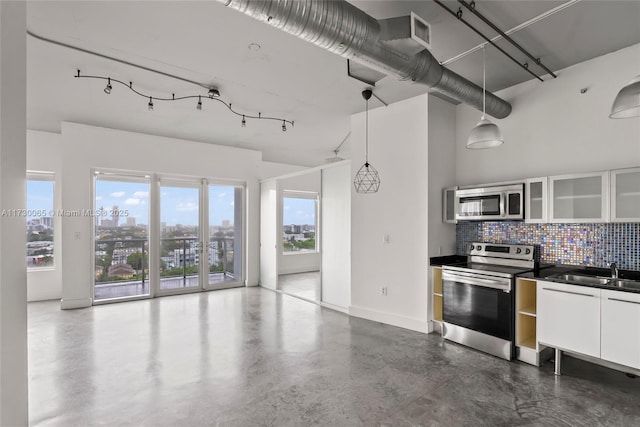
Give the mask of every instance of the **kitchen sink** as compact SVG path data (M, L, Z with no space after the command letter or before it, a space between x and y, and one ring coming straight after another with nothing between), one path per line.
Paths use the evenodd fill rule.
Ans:
M571 272L567 273L556 274L546 277L547 280L583 285L590 285L605 286L614 288L618 288L640 290L640 280L634 280L621 278L601 277L597 277L589 275L584 275L580 272Z
M640 290L640 281L631 280L619 279L612 279L608 284L615 287L632 289L636 289Z
M553 275L548 277L548 279L555 279L561 281L579 284L592 285L607 285L613 279L609 278L595 277L591 276L563 273L565 274L559 274Z

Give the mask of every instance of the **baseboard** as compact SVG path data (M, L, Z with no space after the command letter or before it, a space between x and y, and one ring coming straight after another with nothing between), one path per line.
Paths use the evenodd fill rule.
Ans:
M358 317L370 320L419 332L426 333L428 332L428 322L423 320L379 311L351 305L349 308L349 314L355 317Z
M324 302L321 302L320 305L327 308L344 313L348 315L349 314L349 309L344 307L339 306Z
M91 298L69 299L62 298L60 308L64 310L71 309L75 309L91 307L93 302Z

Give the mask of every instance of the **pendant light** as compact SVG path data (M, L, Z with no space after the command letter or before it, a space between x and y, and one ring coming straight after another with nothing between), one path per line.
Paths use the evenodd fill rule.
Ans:
M620 118L628 118L640 116L640 75L638 75L621 89L617 95L612 106L609 118L617 119Z
M502 134L498 126L485 118L486 104L486 62L485 47L483 47L483 113L481 119L476 126L471 131L468 137L466 147L469 149L482 149L496 147L504 143Z
M357 172L354 181L355 189L357 193L374 193L378 191L380 184L379 175L377 171L368 161L368 103L373 93L370 89L367 89L362 92L362 97L366 100L365 127L365 163Z

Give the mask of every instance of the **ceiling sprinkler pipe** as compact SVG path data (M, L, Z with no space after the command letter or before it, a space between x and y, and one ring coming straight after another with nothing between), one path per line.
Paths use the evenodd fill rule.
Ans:
M423 50L415 55L408 55L384 43L380 37L380 25L374 18L344 0L218 0L227 6L288 33L349 59L397 78L425 85L453 99L482 111L483 92L482 88L439 64L428 50ZM498 119L507 117L513 109L508 102L487 91L486 96L486 113Z

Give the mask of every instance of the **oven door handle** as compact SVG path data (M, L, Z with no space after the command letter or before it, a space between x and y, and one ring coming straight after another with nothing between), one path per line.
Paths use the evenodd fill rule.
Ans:
M506 283L503 281L489 279L477 277L470 277L462 276L454 274L447 272L443 272L442 277L443 281L449 281L483 287L502 290L505 292L511 292L511 283Z

